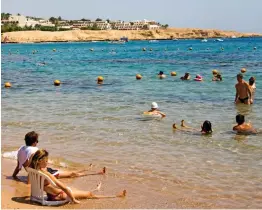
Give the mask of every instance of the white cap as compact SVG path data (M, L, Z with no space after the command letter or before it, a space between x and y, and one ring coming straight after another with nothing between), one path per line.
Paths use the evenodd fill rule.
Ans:
M156 102L152 102L151 107L152 108L157 109L158 108L158 104Z

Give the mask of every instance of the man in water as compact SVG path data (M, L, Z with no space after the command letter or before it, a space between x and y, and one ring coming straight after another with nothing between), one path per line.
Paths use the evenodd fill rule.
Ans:
M248 134L253 133L257 133L257 131L252 127L251 123L245 123L245 116L240 114L239 113L236 117L236 119L237 125L233 127L233 130L238 132L236 133L243 133Z
M252 99L252 93L247 82L243 80L243 76L241 73L237 75L237 78L238 82L235 86L236 90L235 103L237 104L242 103L246 104L250 104L250 100Z

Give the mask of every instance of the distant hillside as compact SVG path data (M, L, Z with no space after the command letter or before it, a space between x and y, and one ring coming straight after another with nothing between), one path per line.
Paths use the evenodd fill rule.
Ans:
M167 28L169 29L147 30L135 30L131 31L119 30L101 30L97 31L87 30L77 30L57 32L37 31L27 31L11 32L3 33L1 37L1 41L11 42L15 43L38 42L64 42L71 41L69 42L80 41L88 41L119 40L122 36L127 36L131 40L139 40L162 39L186 39L209 38L214 38L233 37L231 36L240 37L251 37L258 36L262 37L262 34L252 33L241 33L233 31L225 31L210 29L206 30L202 29L182 28Z

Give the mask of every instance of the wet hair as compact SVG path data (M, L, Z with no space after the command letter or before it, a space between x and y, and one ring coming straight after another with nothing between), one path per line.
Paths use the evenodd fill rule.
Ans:
M160 71L158 75L163 75L165 73L162 71Z
M25 135L25 140L26 146L30 146L34 144L36 142L38 142L38 133L34 132L36 131L32 131L30 132Z
M203 121L205 122L203 123L201 132L212 133L212 125L210 121L206 120L207 121Z
M45 150L43 149L39 149L41 150L37 150L33 156L32 159L30 166L31 168L35 169L39 169L39 160L40 162L43 158L48 157L49 153Z
M240 114L239 113L236 117L236 121L238 124L239 125L243 124L245 121L245 116Z
M237 78L239 78L243 79L243 74L239 73L238 75L237 73Z
M249 81L249 85L252 86L255 82L255 78L254 77L250 77Z
M221 80L222 82L222 78L221 74L217 74L217 78Z

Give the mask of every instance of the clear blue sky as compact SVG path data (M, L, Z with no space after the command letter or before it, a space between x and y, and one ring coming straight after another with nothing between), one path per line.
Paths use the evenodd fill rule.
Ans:
M150 19L155 20L163 24L169 24L170 27L186 27L207 28L229 30L234 30L242 32L258 32L262 33L262 0L40 0L1 0L1 11L15 14L19 13L28 16L34 16L46 18L53 16L57 17L60 16L65 19L79 19L83 18L94 19L98 17L104 19L131 21L131 20Z

